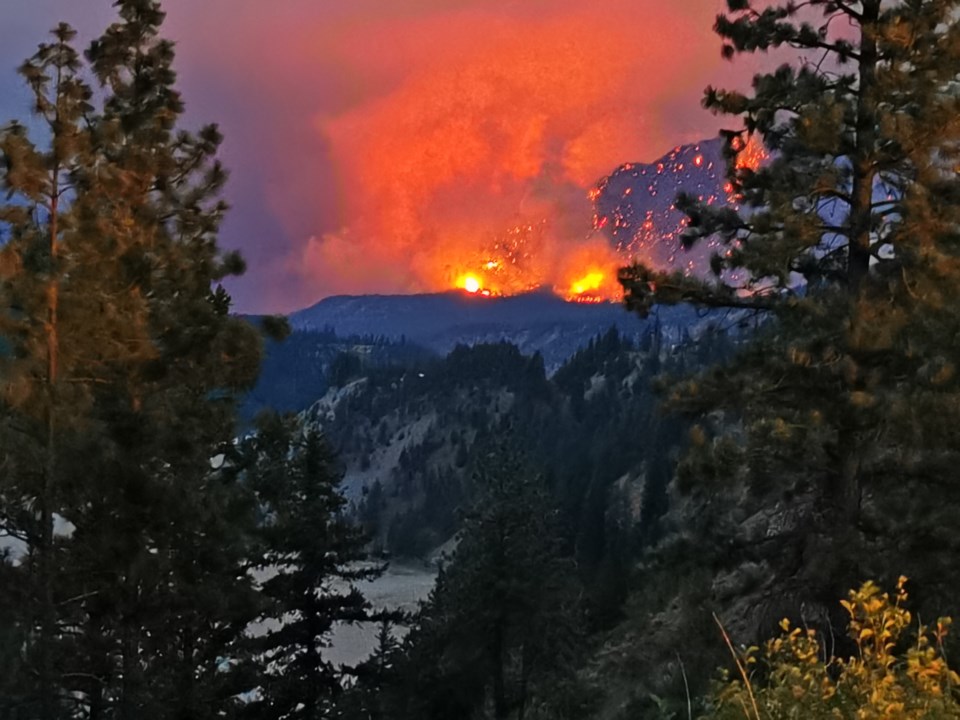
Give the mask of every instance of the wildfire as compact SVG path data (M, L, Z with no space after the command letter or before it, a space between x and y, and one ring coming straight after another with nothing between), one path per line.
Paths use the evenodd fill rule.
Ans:
M594 267L574 278L566 288L556 287L555 292L569 301L585 303L595 303L617 301L622 296L622 292L615 279L617 266L613 265L604 268Z
M604 273L596 271L589 273L582 278L574 282L570 287L570 294L578 296L598 289L602 286L604 279Z
M503 293L499 291L495 291L489 287L481 275L470 273L466 273L459 276L455 283L455 287L470 295L489 297L502 295Z
M618 301L622 296L622 290L616 279L618 269L625 260L601 238L593 238L559 258L550 258L531 250L518 255L509 253L487 259L482 256L470 263L457 265L458 270L450 275L452 286L470 295L492 297L522 293L541 288L551 288L554 293L571 302L593 303ZM508 249L498 244L499 251L504 252Z
M618 268L625 264L624 258L604 240L600 238L594 238L572 251L559 269L558 280L553 286L554 292L569 301L582 302L611 302L620 300L622 296L622 289L617 280Z
M564 295L568 301L584 303L598 303L614 299L604 295L604 287L606 283L606 276L605 272L595 271L588 273L580 279L573 282L567 291Z
M770 157L759 135L753 133L745 144L739 137L734 139L733 148L737 153L734 164L735 170L744 170L757 171ZM728 181L724 185L723 189L727 196L727 202L735 206L743 199L737 193L734 184Z
M755 171L769 158L767 151L758 135L752 134L746 144L738 142L735 146L737 153L736 161L735 165L736 169L747 169Z

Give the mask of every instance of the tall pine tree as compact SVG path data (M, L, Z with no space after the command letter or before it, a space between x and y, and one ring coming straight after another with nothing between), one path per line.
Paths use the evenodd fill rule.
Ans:
M456 551L405 640L402 653L384 695L390 718L426 718L470 717L481 712L498 719L526 717L539 690L541 702L546 699L544 689L570 669L577 649L581 594L570 552L565 553L556 510L542 481L514 448L503 442L485 451L475 478L477 494L473 505L464 515Z
M685 239L690 244L717 232L728 245L712 262L716 278L710 281L666 275L638 265L621 272L629 306L644 314L653 303L687 302L757 312L769 318L748 348L730 363L677 389L674 404L695 414L724 409L727 421L698 429L680 477L700 502L701 551L720 568L752 560L771 570L775 589L828 599L865 576L889 577L903 571L927 587L926 597L949 593L956 573L957 543L944 528L955 526L960 508L960 487L951 476L958 459L960 330L960 176L960 93L960 27L954 0L818 0L768 3L728 0L729 13L716 20L726 57L781 48L800 49L802 61L755 76L751 94L708 88L704 104L712 111L740 118L743 124L725 132L731 165L730 180L744 211L706 206L689 197L680 200L691 220ZM768 148L770 159L758 169L738 159L752 136Z
M64 24L20 71L34 93L34 109L48 138L45 147L32 142L24 126L14 122L0 133L1 185L9 200L0 209L4 245L0 251L0 356L3 531L18 540L16 561L5 567L4 604L20 609L3 627L22 639L18 693L7 710L29 717L218 717L237 701L223 668L256 608L251 581L243 571L254 508L244 488L211 469L211 459L232 441L236 395L253 383L259 362L260 342L255 330L229 315L230 300L218 281L243 269L238 257L218 249L217 232L226 206L219 197L226 175L215 156L221 137L214 125L190 134L178 128L184 105L174 85L173 44L158 37L164 15L154 0L118 0L118 21L90 46L85 64L73 46L74 32Z

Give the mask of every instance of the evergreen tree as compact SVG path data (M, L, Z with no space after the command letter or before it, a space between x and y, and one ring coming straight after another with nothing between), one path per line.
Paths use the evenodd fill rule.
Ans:
M697 548L716 547L715 569L753 559L771 569L777 589L827 599L869 575L888 578L901 571L946 593L955 576L956 538L932 529L956 525L960 488L951 478L957 457L960 314L957 252L960 241L960 124L958 3L952 0L818 0L759 4L744 0L728 0L729 13L717 19L726 57L787 47L801 50L803 61L755 76L750 94L708 88L706 108L742 118L743 126L726 132L731 184L744 209L707 207L688 197L679 201L689 215L688 244L718 232L728 245L713 261L713 281L666 275L638 265L622 271L628 304L643 315L656 302L741 308L767 316L751 346L723 367L676 390L674 406L696 414L723 409L727 419L695 430L692 451L681 468L682 484L700 500L696 526L714 537ZM751 137L767 147L770 160L755 168L742 155Z
M398 717L434 718L467 717L489 703L494 718L523 717L529 709L535 686L568 668L576 645L579 595L572 564L563 554L556 514L540 479L527 468L515 451L502 447L485 454L476 478L478 496L472 509L464 517L457 548L448 568L442 574L404 645L404 657L395 675L394 693L399 694Z
M343 515L346 502L338 487L342 478L326 439L314 431L302 432L296 421L271 415L260 418L257 435L249 439L243 451L253 457L246 479L255 491L262 518L260 522L262 549L257 569L263 574L262 593L267 604L261 619L269 629L252 644L262 666L261 685L248 711L253 718L320 720L329 716L343 687L343 672L324 657L335 623L368 620L370 606L353 584L357 581L377 576L381 568L359 565L365 557L365 536Z
M63 300L62 286L61 236L70 228L61 205L73 171L89 160L87 136L82 126L91 90L79 77L80 58L71 45L75 32L62 24L53 33L53 41L40 46L36 54L19 69L34 94L34 110L51 134L49 150L37 149L29 140L24 126L13 122L0 137L0 150L4 159L3 186L13 201L0 208L7 243L2 247L3 311L0 329L11 349L0 358L4 365L3 426L7 449L3 485L5 534L18 539L28 552L27 560L11 580L22 582L21 598L31 600L20 621L27 634L26 669L38 679L33 693L26 693L22 701L42 718L52 718L57 711L58 695L54 680L59 629L57 588L62 585L62 544L54 533L55 518L62 507L57 453L64 434L74 429L62 416L60 405L84 402L64 381L79 370L76 358L62 351L76 331L64 326L60 305Z
M45 149L32 142L23 126L15 122L0 132L1 184L9 200L0 208L0 333L6 347L0 355L0 447L4 447L0 515L4 532L19 541L22 559L10 568L0 593L18 612L3 621L5 630L23 637L18 692L9 710L30 717L214 717L236 703L222 668L254 607L252 589L243 572L244 530L252 520L252 507L241 488L211 469L210 459L231 442L236 395L253 383L259 361L259 338L250 325L229 316L229 297L217 281L242 269L238 257L217 249L217 230L226 206L218 197L226 175L215 158L220 135L212 125L192 135L176 128L184 107L175 86L172 44L158 37L164 14L153 0L116 1L119 18L88 50L85 63L73 46L74 32L64 24L20 70L34 93L34 109L50 138Z
M395 634L396 620L403 620L396 612L382 612L380 616L377 629L377 646L370 657L351 671L356 681L337 704L336 717L360 720L379 720L393 716L393 709L389 705L386 690L393 678L400 651L400 644Z

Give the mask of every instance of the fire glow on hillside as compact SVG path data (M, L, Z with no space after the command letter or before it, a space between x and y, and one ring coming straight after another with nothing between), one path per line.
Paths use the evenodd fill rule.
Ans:
M483 296L498 296L519 294L546 287L567 300L585 302L613 301L620 297L620 289L616 279L617 269L624 261L603 237L595 237L570 246L565 255L551 258L547 254L551 244L542 240L548 229L548 220L538 223L512 228L505 236L508 240L492 243L480 252L469 251L464 259L451 265L449 275L443 279L441 287L462 289L468 293Z
M717 47L701 42L690 15L713 19L712 9L689 1L658 8L656 21L672 33L637 32L635 25L606 22L608 15L567 0L558 0L548 13L511 6L509 23L496 12L463 9L428 20L409 19L405 34L378 27L365 44L382 43L392 52L394 73L385 75L376 96L314 118L336 172L342 229L310 238L297 267L329 292L434 292L456 288L472 295L511 295L544 287L572 301L611 301L621 296L617 270L634 259L653 262L642 253L624 253L607 227L597 226L591 188L628 158L649 160L678 141L698 139L711 132L690 123L681 107L697 107L696 90L708 83L716 65ZM633 13L629 0L617 0L605 10ZM374 65L363 63L364 72L374 72Z
M617 211L611 224L609 217L593 213L593 236L569 248L564 255L549 263L544 264L543 249L550 246L542 240L548 231L548 220L516 226L486 248L476 253L471 252L461 261L451 266L453 271L443 284L480 296L498 296L516 294L547 286L559 296L573 302L606 302L619 300L622 291L616 279L618 268L636 259L657 263L657 257L644 257L650 243L671 245L671 257L679 251L679 236L685 220L654 223L652 210L648 210L644 221L627 242L612 243L602 234L608 230L615 240L620 230L630 230L631 224ZM707 160L696 145L693 157L685 162L680 159L681 147L677 147L660 162L642 171L642 175L649 173L666 180L667 187L671 187L669 175L704 171L723 172L716 162ZM768 157L766 150L755 136L739 149L735 164L736 168L756 170ZM711 204L718 202L736 203L732 185L728 182L723 185L724 195L714 194L699 198ZM588 199L595 203L608 188L604 183L587 192ZM690 260L684 268L684 272L697 272L696 263ZM657 186L650 184L645 191L651 198L657 195ZM634 186L623 189L623 199L633 195ZM635 166L628 164L621 168L629 172Z
M434 292L458 288L474 296L512 295L542 288L567 299L586 302L615 301L621 297L617 270L635 260L669 269L649 246L626 246L614 233L616 218L602 219L597 210L598 184L627 159L650 159L679 140L693 139L668 120L667 109L675 107L681 91L715 65L716 48L692 41L688 7L657 11L676 16L675 35L638 35L630 24L597 26L599 16L575 3L562 2L562 14L523 13L511 23L500 22L482 13L457 13L416 28L431 41L431 54L421 57L422 46L394 46L397 57L411 61L375 97L337 113L314 117L337 174L342 229L309 238L297 269L322 284L327 292ZM707 171L706 154L662 167L661 199L675 197L680 181ZM656 217L650 234L673 246L669 253L680 258L678 218ZM590 27L604 35L601 52ZM645 185L637 185L633 196L643 200ZM723 197L722 182L712 193ZM616 0L627 11L628 0ZM397 39L393 32L380 40Z

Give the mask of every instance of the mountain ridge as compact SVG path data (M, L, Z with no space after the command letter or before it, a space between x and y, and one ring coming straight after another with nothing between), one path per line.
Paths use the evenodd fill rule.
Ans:
M568 302L550 293L538 292L502 297L481 297L458 291L415 295L385 295L333 296L290 315L291 326L297 331L333 330L339 335L382 337L415 343L440 354L445 354L457 346L506 341L515 345L525 354L541 353L550 373L598 334L613 327L628 337L640 338L651 322L660 322L667 328L685 328L696 323L697 315L691 308L663 306L652 319L640 319L616 303L582 303Z

